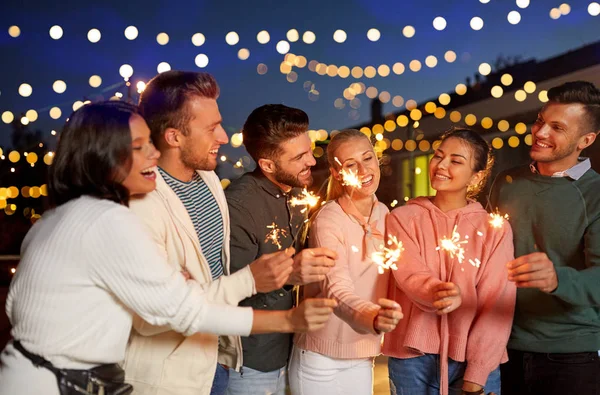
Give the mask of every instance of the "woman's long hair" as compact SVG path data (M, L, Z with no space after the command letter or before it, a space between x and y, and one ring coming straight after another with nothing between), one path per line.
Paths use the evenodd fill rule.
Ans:
M84 195L92 196L113 201L117 203L127 205L129 201L129 191L121 184L131 169L132 153L132 141L129 121L133 114L139 114L136 105L118 101L107 101L83 106L73 113L65 125L61 134L53 163L49 170L49 196L53 205L58 206Z

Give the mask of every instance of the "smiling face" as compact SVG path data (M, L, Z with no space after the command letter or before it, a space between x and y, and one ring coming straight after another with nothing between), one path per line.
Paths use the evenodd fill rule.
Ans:
M160 152L154 147L150 137L150 131L144 119L137 114L133 114L129 120L132 142L132 155L131 168L127 176L121 184L129 190L130 196L148 193L154 190L156 186L156 172L157 161L160 156Z
M435 152L429 164L429 174L432 188L439 193L455 193L466 196L469 186L476 185L483 176L483 171L477 172L473 170L475 166L474 150L467 142L459 138L454 137L450 137L445 139Z
M311 167L315 165L316 161L313 155L311 147L311 141L307 133L303 133L298 136L285 141L278 146L280 150L273 162L273 177L277 183L290 187L311 187L313 180L311 171Z
M181 161L188 169L197 170L214 170L217 166L218 151L220 146L228 142L228 137L225 131L221 125L222 120L216 100L197 96L193 96L187 102L188 110L191 116L191 119L187 127L186 133L181 135Z
M360 189L347 186L344 187L347 194L352 196L357 199L371 196L377 191L380 180L380 169L378 160L372 145L366 137L356 137L343 142L339 146L333 154L342 165L342 169L357 174L362 186ZM342 175L338 169L334 168L330 168L332 175L340 182L342 182Z
M533 144L530 151L530 158L537 162L541 173L546 168L551 168L552 172L567 170L575 164L582 149L588 146L586 139L585 127L586 117L585 107L581 104L563 104L550 101L540 112L536 121L531 130Z

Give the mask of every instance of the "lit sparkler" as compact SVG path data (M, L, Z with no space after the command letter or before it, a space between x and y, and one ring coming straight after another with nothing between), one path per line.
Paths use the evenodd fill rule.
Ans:
M306 205L312 207L316 206L321 197L315 195L311 192L307 191L306 186L298 197L295 196L290 199L290 205L295 206L302 205Z
M281 240L282 237L286 237L287 233L288 232L284 229L280 229L274 222L270 225L266 227L272 230L266 235L265 242L266 242L270 241L272 244L277 245L278 249L282 249Z
M452 258L456 257L461 264L464 259L464 255L465 249L460 245L468 243L467 239L460 241L460 234L456 230L457 226L455 225L452 233L452 237L450 238L443 237L440 241L440 245L435 249L438 250L442 249L449 253Z
M339 172L342 178L342 185L352 187L358 189L362 189L362 183L358 175L358 172L350 170L344 169L342 164L336 156L335 160L340 166L341 168Z
M378 266L378 270L379 274L383 274L385 270L389 269L394 270L398 270L396 263L404 250L402 241L399 241L395 236L389 235L387 243L388 247L384 246L381 251L376 251L371 254L371 260Z
M500 213L496 212L497 213L491 213L489 214L491 218L489 221L490 225L494 228L498 229L503 227L504 221L509 219L509 215L508 214L502 215Z

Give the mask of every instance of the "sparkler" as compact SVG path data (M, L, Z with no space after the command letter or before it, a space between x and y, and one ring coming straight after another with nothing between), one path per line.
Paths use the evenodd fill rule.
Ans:
M278 249L282 249L281 241L281 237L285 238L287 235L287 231L284 229L280 229L274 221L272 224L267 226L268 229L271 229L269 233L266 235L265 242L266 242L270 241L272 244L277 245Z
M509 219L509 215L508 214L502 215L500 213L496 212L497 213L491 213L489 214L491 218L489 221L490 225L494 228L498 229L503 227L504 221Z
M297 239L300 234L303 233L303 229L305 225L309 222L309 219L305 219L301 225L300 226L295 236L292 241L291 246L294 247Z
M452 234L451 238L443 237L440 241L440 245L435 249L438 250L442 249L449 253L452 258L456 257L460 264L464 259L464 255L465 249L460 245L468 243L467 239L460 241L460 234L456 230L457 226L455 224Z
M402 242L398 240L395 236L388 235L388 239L387 244L389 247L384 246L381 251L376 251L371 254L371 259L378 267L378 273L383 274L385 270L389 269L394 270L398 270L396 263L404 250Z
M308 191L306 187L305 187L299 196L295 196L290 199L290 205L295 206L304 205L312 207L316 206L319 200L320 200L320 196L315 195L311 192ZM303 209L305 210L301 212L303 212L307 209Z
M342 185L352 187L358 189L362 189L362 183L358 175L358 172L350 170L344 169L342 164L337 157L333 159L342 167L339 172L342 178Z

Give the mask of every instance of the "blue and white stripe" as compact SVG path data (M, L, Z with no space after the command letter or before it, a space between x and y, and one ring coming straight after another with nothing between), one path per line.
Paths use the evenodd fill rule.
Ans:
M222 259L222 250L224 238L223 227L223 219L217 202L207 185L195 171L191 182L183 182L176 179L171 176L162 169L158 168L161 174L169 186L176 194L184 205L191 219L198 237L203 254L209 264L212 277L215 280L224 274Z

